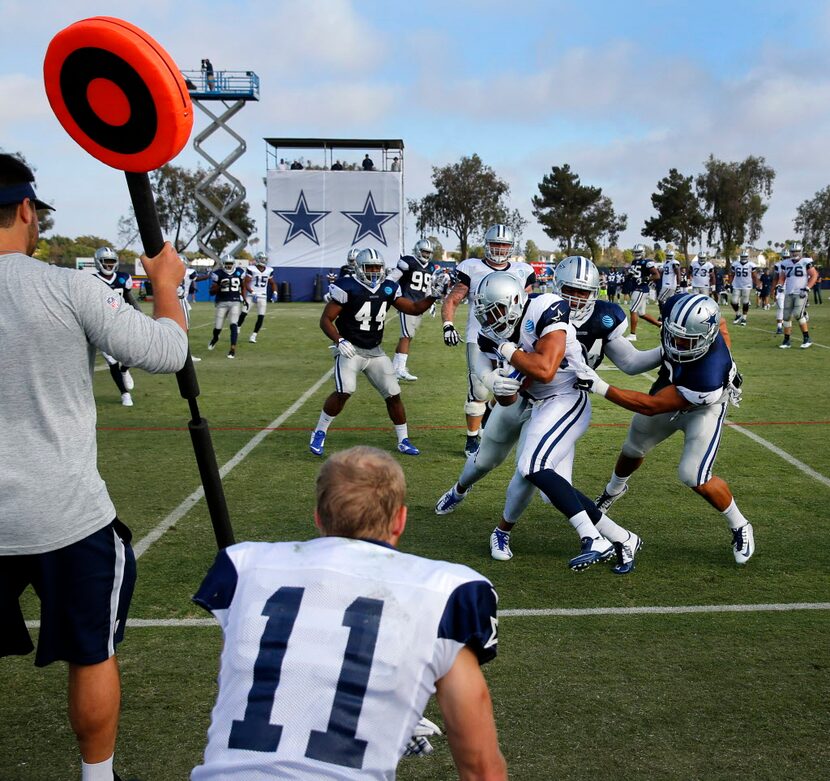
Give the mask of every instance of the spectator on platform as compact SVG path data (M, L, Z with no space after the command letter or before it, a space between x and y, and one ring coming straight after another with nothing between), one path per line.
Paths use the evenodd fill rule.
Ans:
M283 158L281 158L278 165L278 170L283 171L284 171L288 170L288 166L286 162Z
M215 76L213 67L209 59L206 58L202 60L201 67L208 90L213 91L216 89Z
M304 166L298 160L294 160L290 166L290 170L303 170Z
M390 170L393 172L401 172L401 167L399 157L395 156L392 161Z
M374 163L367 152L362 162L362 167L364 171L374 171L375 169Z
M337 160L331 167L332 172L333 171L341 171L343 170L343 166L339 160Z

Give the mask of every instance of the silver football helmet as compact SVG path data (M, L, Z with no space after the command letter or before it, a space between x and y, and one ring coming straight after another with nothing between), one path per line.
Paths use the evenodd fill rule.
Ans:
M354 269L356 266L356 262L357 258L361 251L358 247L352 247L348 252L346 257L347 265Z
M662 325L662 341L665 352L673 360L681 363L694 361L704 355L715 340L719 331L721 317L719 307L710 297L702 295L684 295L676 301Z
M782 249L780 254L781 260L785 260L790 258L790 250L788 246L784 246Z
M356 259L355 277L365 285L373 289L380 285L386 275L386 269L384 259L376 249L372 248L368 248L360 251Z
M645 255L645 247L642 243L634 244L633 251L633 255L634 259L642 259Z
M254 264L258 267L267 267L267 254L262 251L255 253L254 260Z
M415 243L412 253L419 261L428 262L432 259L434 250L430 240L424 238Z
M749 259L749 254L747 249L743 248L740 252L739 256L739 260L742 264L743 263L747 262Z
M223 269L227 272L232 272L236 268L237 262L236 258L229 254L223 254L220 259L220 264Z
M793 242L789 248L790 258L796 260L800 260L802 255L803 248L801 242Z
M480 324L482 332L490 338L500 341L510 337L522 315L527 296L521 281L508 272L496 271L485 276L478 285L473 302L473 314Z
M571 256L565 258L556 265L554 272L554 285L557 292L569 305L571 310L571 321L578 325L587 320L593 312L600 284L598 269L590 259L580 256ZM579 295L579 291L587 291L587 294Z
M514 236L509 227L503 224L495 224L487 229L484 239L485 250L484 250L485 258L495 265L505 265L509 260L513 253L514 243Z
M698 262L703 263L707 261L709 256L707 251L705 250L701 250L698 254Z
M673 261L675 258L675 251L670 249L665 251L665 256L667 261Z
M117 254L111 247L105 246L97 249L94 254L94 264L99 273L109 276L113 275L117 271L119 264L119 259Z

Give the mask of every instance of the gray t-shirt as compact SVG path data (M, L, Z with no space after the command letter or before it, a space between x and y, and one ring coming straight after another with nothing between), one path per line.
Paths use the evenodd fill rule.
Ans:
M172 319L153 320L132 308L114 291L91 274L50 266L20 253L0 255L0 555L36 554L65 547L106 526L115 516L115 510L97 467L96 411L92 382L96 348L105 352L127 365L158 373L179 371L187 356L187 335Z

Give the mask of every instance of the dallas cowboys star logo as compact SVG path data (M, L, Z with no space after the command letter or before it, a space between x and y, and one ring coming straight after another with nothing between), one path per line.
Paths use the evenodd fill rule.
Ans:
M315 224L326 217L331 211L309 211L304 192L301 190L297 203L294 210L272 210L276 215L288 223L289 227L284 241L284 245L300 235L304 235L319 246L319 242L316 232Z
M718 325L719 323L719 315L713 313L706 321L707 324L712 325Z
M366 236L372 236L385 245L387 245L382 225L399 214L395 211L389 212L377 211L372 193L369 192L362 211L342 211L341 213L357 225L352 245L356 244Z

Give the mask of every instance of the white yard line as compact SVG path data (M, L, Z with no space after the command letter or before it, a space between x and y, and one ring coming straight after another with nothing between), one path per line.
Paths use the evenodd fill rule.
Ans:
M224 465L219 469L220 477L224 478L236 466L267 436L280 426L292 415L301 408L306 401L333 375L333 368L328 371L296 400L291 406L264 429L260 431ZM200 486L187 497L160 523L144 537L133 546L134 552L137 559L172 526L189 512L204 496L204 488Z
M572 617L595 616L661 615L703 613L781 612L830 610L830 602L818 603L788 603L713 605L616 607L581 608L509 609L499 611L499 618ZM148 619L128 618L129 628L194 628L219 626L214 618L160 619ZM36 620L26 621L26 626L31 629L39 628L40 622Z
M774 336L776 335L775 331L768 329L759 328L754 326L745 326L746 328L769 334ZM812 341L813 346L818 347L825 349L830 349L830 346L829 346ZM796 330L794 327L792 336L797 338L800 334L800 330ZM794 345L793 349L800 349L800 345Z

